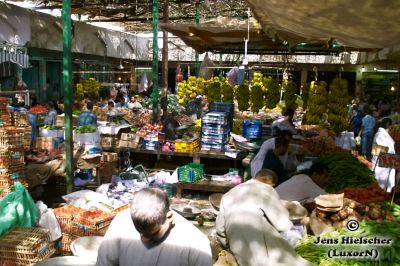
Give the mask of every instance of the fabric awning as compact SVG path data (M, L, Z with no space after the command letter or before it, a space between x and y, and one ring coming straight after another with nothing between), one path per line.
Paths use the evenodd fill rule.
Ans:
M0 54L0 63L11 62L16 64L23 68L29 68L29 57L27 54L19 53L12 53L5 51L1 51Z
M341 0L327 0L323 1L307 0L246 0L252 11L256 19L260 22L265 33L272 39L276 36L280 39L288 42L293 45L303 40L323 40L328 41L332 39L345 46L360 48L379 48L392 47L400 43L400 26L399 22L400 14L400 1L396 0L361 0L357 1Z

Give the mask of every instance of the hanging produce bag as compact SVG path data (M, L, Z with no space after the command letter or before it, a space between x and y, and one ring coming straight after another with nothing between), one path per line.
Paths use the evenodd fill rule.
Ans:
M15 182L14 186L14 190L5 196L0 202L0 215L1 219L0 224L0 237L13 227L17 225L24 227L31 227L35 226L39 213L39 211L32 198L28 192L21 183Z
M200 66L199 73L198 77L202 77L206 80L209 80L213 75L214 71L209 67L214 67L215 65L212 60L208 57L208 54L207 54L202 62Z

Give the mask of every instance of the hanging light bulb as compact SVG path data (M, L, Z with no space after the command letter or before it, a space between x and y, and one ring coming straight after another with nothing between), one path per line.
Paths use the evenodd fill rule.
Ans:
M124 70L124 66L122 65L122 61L120 58L120 63L118 67L118 69L122 70L123 68Z
M391 91L395 91L395 87L393 85L391 88Z

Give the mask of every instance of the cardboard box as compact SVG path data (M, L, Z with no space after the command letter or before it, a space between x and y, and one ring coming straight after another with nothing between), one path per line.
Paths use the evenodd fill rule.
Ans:
M107 162L117 162L118 160L118 153L108 152L103 152L102 155L102 161Z
M102 137L101 140L101 147L104 148L110 148L117 147L115 146L119 143L117 143L117 139L113 137Z
M119 147L126 148L137 148L139 143L140 142L136 142L131 140L120 140L119 143Z
M101 184L106 183L111 183L112 177L114 175L118 174L119 167L118 166L118 162L103 162L100 167L97 174L100 179Z
M139 142L140 138L140 135L131 133L121 133L121 140L128 141Z

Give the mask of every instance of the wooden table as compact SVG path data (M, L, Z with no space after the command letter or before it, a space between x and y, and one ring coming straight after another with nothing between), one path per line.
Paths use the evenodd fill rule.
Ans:
M238 153L237 158L232 158L225 155L224 152L199 151L191 152L175 152L171 151L151 150L146 150L135 148L116 148L115 151L119 153L121 159L127 156L124 154L130 154L132 159L133 159L132 163L141 163L147 168L154 168L154 163L165 160L175 162L177 163L174 166L181 166L186 164L189 162L200 163L205 164L206 168L208 167L219 168L224 171L232 167L234 168L243 169L242 160L248 153L242 151ZM148 165L144 165L144 160L147 158L149 161ZM141 158L141 160L135 160L135 156ZM218 173L212 173L215 174L220 174Z
M193 183L188 183L180 182L176 183L177 192L176 196L177 198L181 198L182 197L182 193L184 190L203 191L215 193L225 193L235 186L235 185L227 183L228 182L207 181L201 181Z

